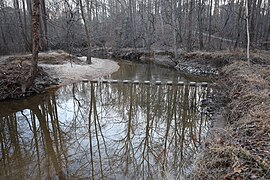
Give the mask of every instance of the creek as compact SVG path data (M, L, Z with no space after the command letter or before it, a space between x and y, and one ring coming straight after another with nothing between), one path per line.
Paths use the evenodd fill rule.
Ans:
M56 175L60 179L176 179L181 179L188 175L193 166L195 157L210 125L209 116L206 112L206 108L200 104L211 93L211 89L200 85L192 86L186 84L182 86L162 84L158 85L111 83L80 82L50 90L45 93L33 96L23 100L13 100L0 103L0 141L1 145L0 156L0 179L55 179ZM198 82L207 81L205 77L197 77L181 74L176 71L152 65L121 62L119 71L105 78L109 79L153 81L182 81L187 82L194 81Z

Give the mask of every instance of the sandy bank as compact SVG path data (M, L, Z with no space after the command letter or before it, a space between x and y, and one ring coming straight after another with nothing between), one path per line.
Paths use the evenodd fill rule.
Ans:
M89 80L109 75L115 72L119 69L117 62L110 60L106 59L92 58L92 64L89 65L84 63L80 64L70 63L69 62L62 64L48 64L40 63L39 66L43 68L44 71L54 78L58 78L60 82L60 84L66 84L78 81L85 79ZM84 62L85 62L86 58L87 57L80 57L82 58L78 58Z

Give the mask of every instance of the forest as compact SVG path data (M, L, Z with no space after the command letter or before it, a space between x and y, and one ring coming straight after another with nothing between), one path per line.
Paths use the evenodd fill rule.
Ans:
M0 179L166 179L270 179L270 51L270 0L30 0L0 0Z
M57 0L40 0L40 49L44 51L56 49L60 49L70 52L75 52L90 45L91 49L100 48L127 48L153 50L159 49L166 50L172 50L176 55L183 51L206 50L210 51L245 48L247 44L247 22L250 36L250 47L253 49L269 49L270 43L270 5L268 0L153 0L67 0L63 1ZM31 0L0 0L0 54L9 54L23 52L30 52L32 48L31 24L32 18L32 11Z

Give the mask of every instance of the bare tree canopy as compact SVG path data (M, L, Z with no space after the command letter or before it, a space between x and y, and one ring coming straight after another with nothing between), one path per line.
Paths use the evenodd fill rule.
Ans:
M62 49L72 53L75 49L89 48L88 49L109 47L116 48L144 48L148 50L153 49L172 49L176 56L178 49L190 50L215 50L235 48L245 48L247 44L246 19L246 10L249 10L249 20L250 48L265 49L269 49L270 27L270 6L268 0L257 0L253 1L243 0L201 0L197 1L191 0L187 1L177 0L79 0L75 1L67 0L63 1L47 0L49 1L40 0L40 48L43 52L49 49ZM0 54L9 54L19 52L31 51L31 34L32 2L29 0L0 0ZM90 50L87 55L91 56Z

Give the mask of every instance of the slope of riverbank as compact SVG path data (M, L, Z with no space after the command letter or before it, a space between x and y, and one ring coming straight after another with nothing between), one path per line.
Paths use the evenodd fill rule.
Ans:
M227 109L216 121L222 118L226 120L226 126L222 128L218 127L211 130L202 152L197 161L193 179L270 179L270 105L270 66L266 63L260 63L252 64L250 68L245 61L236 61L223 67L220 72L220 75L217 81L219 92L223 94L223 106L216 110L218 114L223 108ZM221 95L218 99L221 101Z
M117 60L122 59L144 63L151 63L170 68L174 68L185 73L190 73L198 75L217 75L220 68L235 61L244 60L246 59L246 55L245 50L241 49L222 51L209 52L197 51L188 53L183 51L179 52L178 51L179 55L176 59L173 50L152 50L148 51L144 49L139 49L123 48L119 49L107 48L99 48L97 49L93 49L93 56L95 57L113 59ZM266 51L258 50L254 50L250 52L251 62L257 64L270 64L267 57L270 57L270 52ZM81 51L73 53L80 55L86 55L86 51L82 49Z

